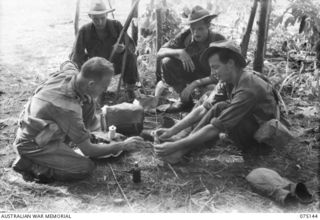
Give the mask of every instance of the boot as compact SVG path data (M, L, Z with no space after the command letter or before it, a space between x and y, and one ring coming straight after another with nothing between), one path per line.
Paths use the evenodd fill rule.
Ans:
M18 156L16 160L14 162L12 166L13 170L21 174L22 175L24 180L27 181L34 181L37 183L41 183L45 184L49 183L54 182L52 171L50 168L48 168L38 165L34 163L29 159L23 156Z
M35 177L32 171L32 163L29 159L19 155L14 162L13 161L12 167L14 171L21 174L24 180L29 182L34 181L34 177Z
M31 160L30 160L27 158L19 155L13 163L12 166L13 170L20 173L22 172L26 172L31 171L32 164Z

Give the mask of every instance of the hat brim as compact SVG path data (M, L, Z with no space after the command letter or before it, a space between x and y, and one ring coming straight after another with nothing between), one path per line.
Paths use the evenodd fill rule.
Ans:
M106 9L108 10L98 11L90 11L89 10L88 15L98 15L108 13L115 11L115 9Z
M217 14L208 14L210 15L206 15L197 19L189 21L182 22L185 24L191 24L202 20L206 18L210 18L211 20L217 17L219 15Z
M207 66L208 64L208 60L210 55L216 51L219 50L223 49L229 51L229 52L234 54L238 59L240 61L240 65L244 67L248 64L247 63L244 57L240 54L226 47L221 46L217 47L213 46L208 48L202 53L200 57L200 63L201 61L202 65Z

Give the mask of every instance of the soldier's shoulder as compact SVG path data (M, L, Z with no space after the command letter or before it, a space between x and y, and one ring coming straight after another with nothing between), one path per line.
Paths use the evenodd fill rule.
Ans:
M87 23L81 26L82 27L78 30L81 31L89 31L90 30L92 26L92 22L88 22L90 23Z
M225 40L227 38L225 36L218 32L210 30L210 35L213 41Z

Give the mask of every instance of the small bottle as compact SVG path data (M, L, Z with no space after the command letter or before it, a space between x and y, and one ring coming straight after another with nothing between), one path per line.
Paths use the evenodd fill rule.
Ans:
M141 181L141 172L140 168L138 164L138 162L135 162L132 174L132 179L134 183L140 183Z

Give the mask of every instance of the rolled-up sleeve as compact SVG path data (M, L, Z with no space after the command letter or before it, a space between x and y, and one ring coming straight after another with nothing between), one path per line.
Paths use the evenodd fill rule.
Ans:
M190 34L188 30L183 32L182 32L175 36L175 38L174 38L163 45L162 48L180 49L186 48L185 47L184 42L187 36Z
M228 84L227 84L223 82L219 81L212 92L211 93L209 97L211 102L211 106L212 106L217 103L222 101L226 101L229 100L229 95L231 92L233 87ZM209 110L207 106L208 105L204 105L204 107L208 110Z
M238 124L246 115L250 114L254 108L257 100L256 101L256 96L253 92L246 90L238 90L234 95L228 108L225 109L220 115L220 116L211 120L211 124L217 128L220 132L226 132Z
M78 144L89 138L90 138L90 134L88 130L87 130L83 121L82 114L80 114L74 111L62 109L56 107L52 109L53 117L54 115L54 120L58 125L61 130L71 139L73 143Z

